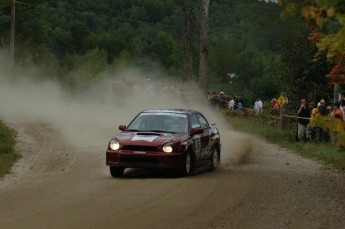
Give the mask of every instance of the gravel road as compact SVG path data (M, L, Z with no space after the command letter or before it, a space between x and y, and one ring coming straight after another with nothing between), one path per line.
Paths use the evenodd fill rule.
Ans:
M105 151L107 139L93 146L69 143L58 129L46 124L31 122L9 123L17 132L19 141L17 147L24 156L15 166L12 172L0 180L0 229L33 228L197 228L345 228L345 173L326 168L316 161L302 158L289 151L255 138L230 131L222 132L222 166L213 172L201 171L195 176L184 178L175 177L172 172L161 172L146 170L126 170L126 178L112 179L105 164Z

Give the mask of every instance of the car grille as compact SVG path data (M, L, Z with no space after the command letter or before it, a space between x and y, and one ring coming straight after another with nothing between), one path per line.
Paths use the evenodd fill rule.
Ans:
M145 152L149 151L154 152L158 151L157 147L151 146L146 146L130 145L125 145L124 147L123 145L123 150L137 151L141 151Z
M131 162L148 163L156 163L158 162L157 158L140 157L136 155L135 156L131 155L132 156L126 155L122 155L121 157L121 161L124 162Z

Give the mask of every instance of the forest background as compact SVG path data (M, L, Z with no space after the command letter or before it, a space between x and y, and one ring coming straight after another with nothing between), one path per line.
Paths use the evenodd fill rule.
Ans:
M105 70L111 72L124 66L135 66L148 73L158 68L162 70L161 75L182 83L183 69L184 12L182 0L108 0L102 1L90 0L60 1L46 0L23 0L16 3L15 63L18 68L35 66L42 72L35 77L51 78L58 81L68 90L76 92L85 90L103 78ZM253 104L257 95L265 101L279 97L282 91L286 91L290 101L298 101L301 97L316 101L324 97L328 102L333 96L333 88L326 76L335 64L328 61L326 55L321 53L315 62L315 56L318 51L317 46L308 39L313 32L299 12L287 20L285 16L289 10L277 2L250 0L210 0L208 43L209 47L208 80L208 90L218 92L222 91L236 95L244 94L245 104ZM1 53L8 53L10 41L11 0L1 0L0 5L0 19ZM198 81L199 44L200 1L191 1L192 18L195 30L193 37L193 74L192 81ZM339 22L335 20L326 24L322 29L328 33L341 29ZM302 5L311 1L291 1Z

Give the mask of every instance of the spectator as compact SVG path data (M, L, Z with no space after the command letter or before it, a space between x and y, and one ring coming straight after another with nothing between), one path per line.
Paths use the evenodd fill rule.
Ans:
M262 110L263 105L262 102L258 96L257 98L254 105L254 109L255 113L257 116L261 114L263 109Z
M219 103L218 104L220 109L226 109L227 105L227 99L225 94L223 91L221 92L220 93Z
M235 111L237 115L241 115L242 116L243 115L242 108L243 108L242 101L241 97L240 96L237 100L237 107Z
M340 104L341 103L337 102L335 104L334 102L333 109L333 117L336 118L343 120L343 114L341 110L340 109Z
M334 135L332 139L333 144L336 144L337 142L338 134L343 131L343 114L341 110L340 109L340 104L339 102L335 102L333 106L333 118L341 120L340 121L340 123L337 123L336 127L333 130Z
M234 110L235 111L234 107L235 109L235 102L232 95L230 95L229 98L229 103L228 108L230 116L232 113L233 115Z
M298 139L299 141L303 140L305 141L308 139L310 139L309 128L310 128L309 123L309 119L311 116L310 110L307 105L305 99L301 99L301 104L297 111L297 114L299 118L297 120L297 127Z
M342 110L343 116L343 121L345 121L345 100L343 99L342 98L341 103L340 109Z
M214 93L213 91L212 95L211 104L214 109L218 108L217 107L218 101L218 97L215 91Z
M276 99L274 97L271 102L272 108L271 107L271 112L269 112L273 115L279 115L279 105Z
M209 105L211 105L212 97L212 93L209 91L208 90L207 98Z
M244 97L242 93L239 95L239 99L241 100L242 106L243 108L245 106L244 101Z
M313 140L318 140L319 138L319 128L321 128L317 126L317 118L320 114L318 108L317 108L315 103L314 102L310 102L309 107L311 111L310 128L310 139Z
M327 117L329 115L329 111L327 107L326 108L326 103L324 99L321 99L319 103L318 109L321 116L323 117ZM319 141L329 141L330 139L330 137L328 133L328 130L326 129L319 128Z

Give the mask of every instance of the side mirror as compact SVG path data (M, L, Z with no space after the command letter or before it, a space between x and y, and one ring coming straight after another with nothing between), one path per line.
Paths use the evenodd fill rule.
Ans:
M119 130L124 131L126 129L126 125L119 125Z
M194 128L192 132L193 135L197 134L201 134L205 131L204 130L203 128Z

